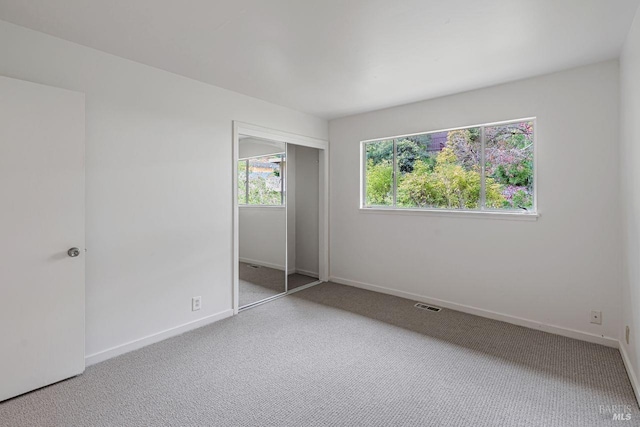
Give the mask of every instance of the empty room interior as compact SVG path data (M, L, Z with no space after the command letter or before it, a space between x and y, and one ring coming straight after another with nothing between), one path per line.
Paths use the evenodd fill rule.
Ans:
M85 426L563 426L640 425L640 130L640 27L640 0L344 0L196 0L192 1L0 0L0 427Z

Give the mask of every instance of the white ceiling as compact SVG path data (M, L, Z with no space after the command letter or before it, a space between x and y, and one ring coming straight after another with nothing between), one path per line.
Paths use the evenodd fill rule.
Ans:
M159 68L278 104L326 118L333 118L482 87L617 57L640 0L171 0L0 0L0 19Z

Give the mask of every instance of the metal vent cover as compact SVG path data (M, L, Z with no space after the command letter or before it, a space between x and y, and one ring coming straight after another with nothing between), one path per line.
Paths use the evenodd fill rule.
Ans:
M437 312L441 311L441 308L427 305L422 303L416 303L415 306L416 307L423 310L427 310L435 312Z
M250 268L257 269L261 267L257 265L253 265L249 264L248 267Z

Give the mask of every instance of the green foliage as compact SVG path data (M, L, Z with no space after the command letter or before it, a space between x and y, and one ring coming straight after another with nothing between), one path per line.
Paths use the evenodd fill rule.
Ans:
M252 177L249 182L249 197L248 204L253 205L281 205L281 196L280 192L270 188L267 184L267 180L263 177Z
M373 158L367 161L367 166L366 193L367 197L366 201L367 205L381 205L386 206L392 204L392 192L393 172L391 163L386 160L381 161L375 165Z
M533 204L533 122L523 122L507 125L487 127L485 131L487 140L486 154L486 174L502 185L502 192L506 199L502 207L508 209L531 208Z
M408 137L397 141L397 154L398 168L401 173L413 173L415 161L429 162L433 167L435 165L435 161L434 157L430 156L428 150L430 138L423 138L419 140L412 139L412 137Z
M367 161L371 161L373 165L377 165L383 162L391 162L393 158L393 140L389 140L387 141L382 141L371 143L366 144L366 149Z
M404 176L398 186L398 205L404 207L433 207L451 209L477 209L479 205L480 187L480 175L478 171L465 169L458 161L453 149L446 147L437 155L435 168L430 169L428 165L420 160L416 161L413 172ZM500 192L500 186L489 178L486 183L486 195L487 205L496 206L502 205L504 198Z
M446 147L451 149L462 166L468 169L479 168L481 153L480 128L470 128L468 129L461 129L448 132Z
M238 162L238 190L237 188L238 194L238 204L246 204L246 177L247 163L244 159Z
M509 207L517 208L521 207L530 208L533 202L532 197L530 194L523 190L518 190L512 197L512 201Z
M498 165L495 169L492 176L499 182L510 185L528 187L532 187L533 183L533 161L524 161L520 163L504 165Z
M248 201L247 198L247 160L242 160L238 162L238 203L242 205L282 205L282 199L279 189L274 188L274 182L269 183L268 178L251 172L253 167L249 166L250 174L248 185ZM275 168L271 174L274 177L280 177L280 170Z
M432 138L428 135L417 135L396 140L397 148L397 160L400 173L411 173L413 170L413 166L416 160L420 160L435 163L434 157L429 155L428 148ZM367 144L367 161L371 160L374 166L384 162L391 162L393 158L393 144L394 140L388 140Z
M420 160L415 163L413 172L409 174L404 175L398 185L398 195L397 202L400 207L428 207L439 206L445 203L445 198L442 193L440 184L427 164Z

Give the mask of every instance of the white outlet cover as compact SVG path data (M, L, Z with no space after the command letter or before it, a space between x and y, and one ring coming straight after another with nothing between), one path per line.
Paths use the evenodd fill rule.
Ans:
M602 324L602 315L601 311L597 311L593 310L595 311L591 311L591 323L596 324Z
M197 311L201 309L201 297L199 296L192 298L192 311Z

